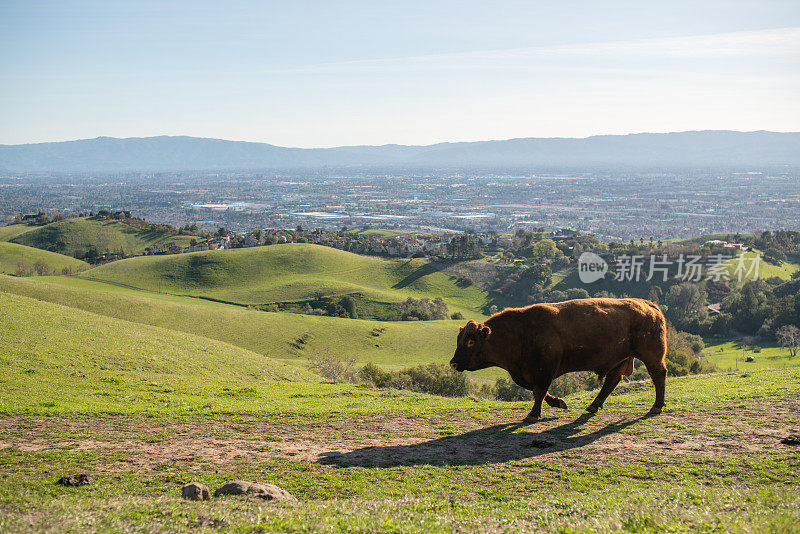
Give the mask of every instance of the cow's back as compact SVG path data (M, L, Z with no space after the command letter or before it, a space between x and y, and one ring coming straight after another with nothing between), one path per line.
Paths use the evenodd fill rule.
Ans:
M532 322L543 343L538 344L557 348L561 354L559 372L586 370L595 371L602 375L623 361L638 355L640 347L655 337L660 338L665 330L665 320L658 306L648 300L631 298L621 299L579 299L558 303L532 306L531 312L541 320ZM538 306L543 306L542 310L533 310Z

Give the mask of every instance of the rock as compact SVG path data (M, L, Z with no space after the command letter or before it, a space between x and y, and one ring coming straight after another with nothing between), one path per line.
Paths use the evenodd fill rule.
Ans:
M190 483L182 486L182 497L183 499L199 501L204 500L210 500L210 491L208 487L203 484L197 483Z
M222 495L243 495L270 501L277 500L298 501L295 497L285 490L277 486L270 484L259 484L238 480L227 483L218 489L213 493L215 498Z
M93 480L89 475L85 474L75 474L67 476L61 477L57 482L57 484L70 487L75 487L92 484Z
M781 443L787 445L800 445L800 434L795 434L797 435L790 435L786 437L781 440Z

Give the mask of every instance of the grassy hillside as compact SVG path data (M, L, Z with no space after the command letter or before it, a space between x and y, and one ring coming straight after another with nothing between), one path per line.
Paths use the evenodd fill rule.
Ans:
M332 410L332 404L324 401L326 397L334 398L345 392L336 402L346 406L353 403L348 397L366 397L357 403L364 413L372 409L371 403L384 395L374 390L356 394L358 387L319 383L319 377L300 368L226 343L195 335L108 317L0 290L0 414L114 413L146 413L160 416L165 409L173 413L266 411L277 414L291 409L295 413L320 413ZM407 411L414 411L420 395L398 393L399 398L407 397ZM453 399L441 399L441 406L453 406Z
M152 229L143 229L120 221L81 217L54 222L25 232L8 239L16 243L75 257L84 257L93 249L100 255L110 253L136 254L143 252L145 248L173 243L182 246L188 246L193 237Z
M704 352L706 359L723 370L734 369L746 371L757 369L782 369L792 367L800 367L800 357L790 357L788 349L776 346L766 347L761 347L758 352L753 351L751 347L743 346L740 342L728 341L723 343L716 343L708 344ZM751 362L745 361L747 357L751 357L755 360Z
M181 386L187 393L180 406L198 408L210 389L220 392L223 385L258 381L315 380L313 375L297 367L278 362L232 345L185 333L123 321L0 291L0 389L3 393L0 412L13 413L60 410L99 410L116 412L137 406L157 409L171 388ZM175 399L163 401L172 406Z
M46 267L48 273L60 273L65 269L74 272L88 268L88 264L80 260L60 254L12 243L0 241L0 273L17 273L21 267L23 271L30 270L38 262Z
M407 366L436 361L446 363L453 354L458 328L464 321L382 322L265 312L198 299L143 292L73 277L56 277L29 279L0 276L0 290L111 317L195 334L222 341L274 358L286 360L302 365L311 354L329 352L344 358L355 358L360 362L370 362L392 366ZM305 336L305 342L297 348L296 340Z
M568 410L545 409L546 417L537 425L519 425L530 405L458 398L454 399L315 382L277 382L264 375L283 372L274 362L227 345L0 293L0 478L0 532L124 531L435 532L607 532L791 532L799 522L800 451L779 441L800 424L799 370L704 375L668 380L666 413L656 417L643 417L652 401L652 386L636 383L619 388L595 417L581 412L591 392L567 397ZM181 501L180 486L196 480L214 489L234 478L281 485L297 497L300 503L271 503L231 497L204 502ZM95 480L91 486L67 489L53 483L62 475L87 472Z
M410 296L417 298L441 296L454 311L477 312L487 305L487 293L473 286L461 288L452 277L440 272L421 260L386 260L359 255L313 244L288 244L254 248L201 252L177 255L133 258L104 265L85 273L84 277L124 284L144 289L183 295L208 297L241 304L256 305L275 302L311 300L316 295L358 294L376 302L399 302Z
M788 281L796 271L800 270L800 265L790 262L780 262L779 266L765 261L761 261L759 265L759 278L765 279L772 277L777 277ZM748 258L753 258L756 253L748 252L744 254ZM734 273L734 264L728 272Z
M0 241L8 241L19 235L37 228L36 226L30 226L26 224L11 224L4 226L0 226Z

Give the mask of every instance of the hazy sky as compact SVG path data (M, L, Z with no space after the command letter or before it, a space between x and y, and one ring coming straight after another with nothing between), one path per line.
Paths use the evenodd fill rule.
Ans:
M420 144L447 141L705 129L800 131L800 4L797 0L587 1L301 1L143 1L53 2L0 0L0 143L9 144L106 136L187 135L258 141L301 147L391 143Z

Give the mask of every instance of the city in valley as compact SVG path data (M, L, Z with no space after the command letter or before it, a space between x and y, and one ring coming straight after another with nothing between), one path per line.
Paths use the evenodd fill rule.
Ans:
M685 238L709 234L800 228L800 193L796 171L744 170L697 173L632 173L620 172L557 174L434 171L340 172L327 174L317 170L273 172L61 174L48 175L0 173L0 217L10 222L18 213L56 212L66 216L92 212L129 210L148 220L178 226L194 224L205 230L226 229L240 233L261 229L289 229L299 225L311 229L367 228L434 233L451 233L469 231L513 234L517 229L572 230L591 234L608 241Z

